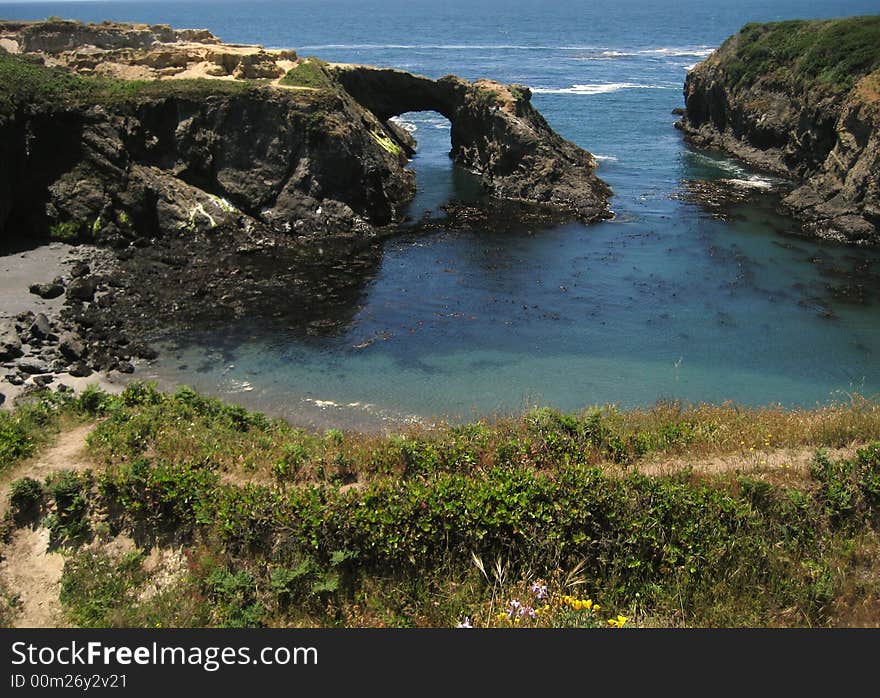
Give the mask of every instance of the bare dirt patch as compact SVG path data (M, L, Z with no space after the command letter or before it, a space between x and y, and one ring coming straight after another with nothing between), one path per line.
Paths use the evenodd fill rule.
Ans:
M25 527L15 530L9 542L0 551L0 578L10 594L17 595L16 612L12 623L12 627L42 628L64 627L64 619L59 597L60 585L64 564L64 557L58 552L49 551L49 529Z
M0 546L0 585L17 598L16 611L13 621L13 627L58 627L64 623L59 596L60 583L64 565L64 556L58 552L49 550L49 529L24 527L16 530L11 535L9 542ZM54 445L5 474L0 481L0 519L4 518L9 506L9 492L11 481L26 476L42 481L50 474L66 470L84 470L92 467L85 454L85 438L94 425L87 424L76 426L61 433Z

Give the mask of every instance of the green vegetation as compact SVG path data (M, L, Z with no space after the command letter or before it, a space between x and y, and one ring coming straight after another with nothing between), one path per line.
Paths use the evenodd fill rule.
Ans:
M514 84L509 86L509 90L514 99L518 101L529 101L530 97L529 98L530 93L527 87L522 85Z
M386 134L374 130L370 132L370 134L382 148L393 155L398 156L401 152L400 146Z
M556 627L837 625L865 622L854 610L874 603L880 589L877 527L880 517L880 406L864 400L808 411L666 404L630 413L604 407L572 415L541 407L519 418L378 436L297 430L285 422L204 397L185 387L170 396L145 383L133 383L118 397L91 390L77 398L38 398L50 421L92 414L98 421L88 440L95 472L57 474L43 486L25 481L15 488L23 502L43 500L53 541L67 553L61 598L72 622L83 625L338 626L450 626L467 616L474 625L548 625ZM183 549L180 565L157 586L142 552ZM120 554L102 546L122 533L139 542L139 551ZM868 443L851 456L833 457L826 449ZM711 468L721 455L733 459L737 467ZM808 450L802 461L780 462L801 448ZM9 419L37 407L22 405Z
M293 68L280 80L280 84L293 87L304 87L318 89L326 89L332 86L333 82L326 70L326 63L314 57L310 57L302 60Z
M30 477L23 477L11 483L9 498L11 504L15 515L22 516L27 514L35 509L41 504L44 495L42 484Z
M130 593L146 580L142 565L143 555L139 552L125 553L119 561L114 561L107 555L98 551L82 550L71 555L66 562L59 599L67 607L70 620L79 627L101 627L106 621L107 615L124 601L132 604L135 600Z
M480 107L489 109L499 107L504 103L495 88L479 85L475 92L475 99Z
M51 435L57 431L60 419L59 408L65 399L56 395L47 395L39 399L26 402L17 407L14 412L0 411L0 475L15 463L32 455L37 447L46 442Z
M79 238L80 232L82 224L70 221L56 224L50 227L49 233L52 240L63 242L72 242Z
M832 90L847 91L862 77L880 68L880 15L828 20L796 20L773 23L751 23L744 26L740 32L725 43L721 51L732 53L723 63L734 84L750 85L760 78L770 76L804 85L817 81Z

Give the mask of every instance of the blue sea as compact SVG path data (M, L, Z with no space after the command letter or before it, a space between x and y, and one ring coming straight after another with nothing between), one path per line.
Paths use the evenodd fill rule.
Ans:
M559 133L598 156L600 176L613 187L614 220L591 226L572 224L518 232L488 230L401 237L385 241L380 263L364 279L354 301L346 294L347 320L334 332L311 336L287 328L236 322L195 344L163 336L163 358L141 374L166 384L187 383L209 393L307 424L375 428L404 421L460 420L519 412L539 403L573 411L590 405L647 406L661 400L807 407L880 393L880 253L800 238L795 222L774 213L773 179L730 158L689 148L673 125L672 108L683 106L682 87L686 72L746 22L877 13L876 0L729 0L724 2L639 0L451 1L268 0L253 2L0 2L0 18L38 19L53 15L90 21L109 19L209 28L224 41L290 48L328 60L391 66L434 77L452 73L471 79L484 77L531 86L535 105ZM448 199L473 197L473 180L449 161L449 123L437 113L402 115L401 120L420 143L413 163L420 191L409 212L433 217ZM683 182L696 179L733 179L754 195L721 219L700 205L682 200Z

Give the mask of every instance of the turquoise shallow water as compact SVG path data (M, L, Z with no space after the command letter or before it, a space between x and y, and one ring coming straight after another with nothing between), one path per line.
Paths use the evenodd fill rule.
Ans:
M649 405L660 399L806 406L880 392L880 315L877 253L797 238L794 223L773 213L773 198L760 187L774 182L726 158L689 149L672 126L686 71L746 21L877 12L872 2L558 2L365 2L331 0L319 2L117 2L0 4L0 17L39 18L52 14L89 20L108 18L207 27L227 41L290 47L328 59L394 66L435 77L448 73L525 83L534 89L533 101L557 131L600 157L599 173L614 189L615 220L590 227L574 224L542 230L453 232L389 240L376 264L362 274L356 302L329 311L347 318L335 331L312 336L298 329L243 321L173 349L180 337L165 337L168 349L151 375L168 382L184 382L250 406L313 423L364 426L408 417L464 419L489 413L517 411L537 402L571 410L592 404ZM473 196L473 182L448 161L449 125L439 114L403 115L420 144L414 163L421 191L410 208L414 218L452 198ZM685 180L739 179L755 193L752 201L731 211L727 221L680 198Z

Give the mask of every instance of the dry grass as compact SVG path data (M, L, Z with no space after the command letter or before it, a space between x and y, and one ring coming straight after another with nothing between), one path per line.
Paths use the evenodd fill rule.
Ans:
M377 476L409 476L415 468L481 472L498 463L504 449L513 445L519 463L550 474L567 459L607 468L610 472L637 470L650 475L665 475L688 468L697 474L746 473L774 483L795 482L803 477L817 449L827 449L832 457L850 457L858 448L880 437L880 404L855 396L852 401L809 410L790 410L782 408L743 408L731 404L695 406L671 403L624 412L609 406L570 416L560 415L558 424L540 410L519 417L486 420L461 427L443 425L435 427L409 426L392 436L331 431L322 434L292 428L282 421L270 421L266 427L244 430L219 428L215 422L198 417L169 419L160 412L137 415L127 428L149 433L143 456L168 462L203 462L209 459L225 481L236 485L281 483L291 486L337 479L341 484L364 483ZM565 428L581 428L595 418L604 432L601 438L573 435ZM93 441L93 454L108 461L117 458L119 454ZM551 444L562 442L555 452Z

